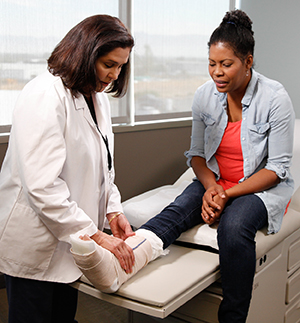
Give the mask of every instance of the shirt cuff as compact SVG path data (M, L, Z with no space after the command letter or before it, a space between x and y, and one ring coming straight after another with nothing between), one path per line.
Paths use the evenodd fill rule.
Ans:
M282 180L286 180L288 178L289 174L289 170L281 164L268 163L265 167L267 169L275 172L278 177Z

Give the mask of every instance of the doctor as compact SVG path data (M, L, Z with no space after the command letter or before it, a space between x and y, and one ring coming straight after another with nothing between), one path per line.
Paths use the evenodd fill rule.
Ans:
M122 211L119 191L114 183L113 150L113 136L110 118L110 109L109 102L104 90L120 98L126 92L129 72L129 56L134 43L133 38L119 19L104 15L96 15L86 19L73 28L55 48L48 61L48 71L29 82L20 94L14 112L9 145L0 176L0 271L5 274L9 307L9 322L65 322L75 322L75 317L77 302L77 291L67 284L80 278L81 274L70 253L69 235L88 235L99 245L110 251L117 257L121 266L127 273L131 272L134 261L133 250L123 241L134 234ZM109 222L113 236L107 235L103 231L105 216Z

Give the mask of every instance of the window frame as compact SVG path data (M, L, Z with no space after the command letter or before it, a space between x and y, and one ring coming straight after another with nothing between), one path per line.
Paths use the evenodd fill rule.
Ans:
M125 111L126 115L124 116L113 117L112 122L114 130L118 129L117 132L128 131L128 129L134 130L131 128L136 126L139 130L146 129L177 127L185 126L191 123L192 118L190 112L180 112L141 116L136 116L135 113L134 90L134 55L131 55L131 68L127 94L124 97L118 100L118 106L121 111ZM119 0L118 4L119 6L119 17L121 20L134 35L134 24L133 20L134 6L134 0ZM9 136L11 125L0 125L0 143L6 142ZM228 10L233 10L236 6L237 0L228 0L229 6Z
M154 121L160 124L172 122L170 123L175 126L177 120L181 124L183 120L192 120L191 112L183 112L163 113L154 115L150 115L136 116L135 113L134 90L134 55L131 55L130 59L131 61L131 65L130 78L129 83L128 90L125 96L119 100L119 106L121 109L125 107L126 116L117 117L113 117L112 120L114 127L119 126L132 126L146 124L151 125ZM133 20L134 6L134 0L119 0L119 17L127 27L131 31L134 37L134 24ZM234 10L239 0L228 0L229 10Z

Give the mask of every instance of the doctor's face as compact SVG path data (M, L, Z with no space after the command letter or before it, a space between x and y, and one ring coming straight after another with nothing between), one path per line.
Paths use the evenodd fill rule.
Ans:
M128 61L131 48L123 48L119 47L105 55L98 58L96 62L96 70L99 81L99 84L97 90L98 92L102 92L111 82L117 80L122 68Z

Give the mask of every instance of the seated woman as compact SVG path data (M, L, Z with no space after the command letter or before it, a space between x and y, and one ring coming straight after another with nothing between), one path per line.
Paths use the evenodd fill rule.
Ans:
M219 322L226 323L245 322L250 304L256 259L255 240L257 231L268 224L268 233L275 233L279 231L284 213L293 192L293 181L289 170L291 163L293 143L294 113L290 98L281 84L269 79L258 73L252 68L253 62L254 42L251 19L239 9L226 14L220 25L213 33L209 41L209 72L212 80L201 86L196 92L192 108L193 112L192 136L190 149L186 154L189 166L193 168L196 178L176 199L159 214L143 225L137 232L135 237L130 237L125 242L136 248L135 253L136 262L133 274L177 239L181 233L202 222L209 224L219 221L217 237L218 241L223 297L219 310ZM114 280L120 275L119 285L132 274L124 275L119 267L118 262L115 258L113 267L118 268ZM146 241L159 247L152 256ZM99 254L104 251L97 247ZM90 273L96 263L92 263ZM101 280L100 276L93 281Z

